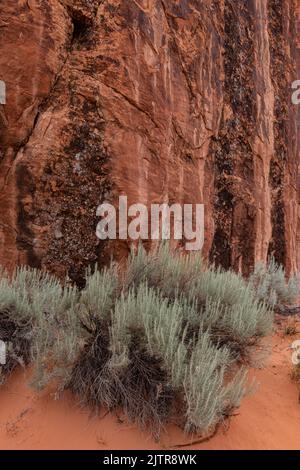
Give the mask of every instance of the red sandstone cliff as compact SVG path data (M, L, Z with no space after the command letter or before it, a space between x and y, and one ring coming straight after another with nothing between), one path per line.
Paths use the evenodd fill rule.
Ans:
M103 200L113 200L119 194L127 194L131 203L171 202L206 203L206 228L205 255L227 267L233 267L247 273L257 259L265 259L270 252L289 269L300 269L300 196L299 191L300 107L291 103L291 83L300 77L300 0L2 0L0 7L0 78L7 86L6 105L0 105L0 259L7 267L22 263L46 267L58 273L68 272L71 278L77 279L85 266L104 256L105 246L95 238L96 208Z

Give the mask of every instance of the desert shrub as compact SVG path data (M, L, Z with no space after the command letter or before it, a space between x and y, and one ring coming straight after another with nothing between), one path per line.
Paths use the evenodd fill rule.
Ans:
M267 303L272 308L282 308L286 305L293 305L300 295L300 279L299 274L292 274L288 280L284 268L275 262L274 258L271 258L266 266L262 263L258 263L253 273L249 278L249 282L258 299Z
M86 311L89 316L95 316L105 318L110 314L110 311L113 306L115 298L117 297L119 288L119 282L117 266L113 264L108 268L103 268L100 272L96 264L94 270L88 269L86 275L86 288L82 291L80 299L81 309Z
M188 319L196 328L199 322L204 322L206 328L211 328L216 342L223 344L231 345L235 353L244 357L248 350L247 346L256 342L257 338L267 335L271 331L273 323L273 314L271 308L257 298L251 287L242 277L233 272L213 267L204 267L200 253L191 253L185 256L180 255L170 248L168 244L161 244L156 251L148 253L140 246L136 254L132 251L125 277L130 273L128 277L131 281L134 278L136 285L147 280L149 286L158 289L164 297L182 302L185 306L185 310L188 314Z
M24 366L29 363L30 357L30 344L32 336L32 331L28 319L24 313L28 312L27 307L24 301L16 295L16 293L12 288L9 283L8 277L2 271L0 281L0 340L4 341L7 347L6 363L0 366L0 382L4 382L5 378L9 374L19 365ZM20 311L22 315L18 315Z
M201 275L190 287L187 295L191 302L197 300L198 305L202 306L202 316L207 326L224 333L224 337L231 337L242 342L259 337L264 336L270 332L273 322L273 316L271 310L263 303L255 298L251 289L243 279L237 274L230 272L224 272L219 269L215 270L210 268Z
M77 294L75 288L63 288L57 279L44 272L24 267L19 269L10 277L2 270L0 281L0 339L8 343L8 352L6 364L1 369L2 379L18 365L26 365L34 359L38 379L39 371L44 370L44 363L49 361L49 353L54 342L58 345L68 343L64 353L70 349L68 344L72 341L77 342L79 332L72 328L69 335L65 337L65 323L69 322L70 312L75 304ZM60 331L62 339L58 341Z
M232 356L232 351L226 346L216 345L209 331L202 330L197 339L192 345L189 361L186 366L183 383L185 392L185 403L187 408L186 415L185 428L187 432L196 432L200 430L209 430L228 416L232 414L233 410L239 406L241 400L248 391L247 378L247 369L243 367L235 369L235 363Z
M55 382L58 391L69 388L84 403L95 409L104 406L111 410L123 409L130 418L144 428L151 428L156 436L167 422L176 422L188 432L196 431L207 432L232 413L247 390L246 368L240 366L248 353L248 348L253 347L261 336L267 334L272 325L272 314L265 304L256 298L251 286L236 274L205 266L199 254L180 255L163 244L149 254L141 247L131 253L127 267L122 271L114 264L102 270L87 271L85 287L80 291L72 287L64 287L52 276L31 269L21 269L10 279L3 275L0 286L0 312L7 312L29 341L26 351L26 364L31 358L35 364L34 386L41 388L51 381Z
M151 426L156 435L163 425L173 419L190 431L206 431L230 413L238 404L241 397L245 392L245 373L226 382L225 378L233 362L230 351L226 347L214 346L209 331L204 331L202 325L191 340L187 339L187 326L182 304L178 301L169 302L161 293L151 288L145 282L120 295L111 312L111 319L109 324L102 315L93 319L96 329L86 344L75 365L69 386L86 403L94 407L104 405L110 409L122 408L130 418L144 428Z
M144 428L152 424L156 430L176 416L176 420L188 431L206 431L232 412L239 403L246 390L246 369L238 367L238 361L247 354L247 348L256 344L259 337L266 335L272 327L272 312L257 299L246 281L234 273L205 267L199 254L180 256L163 243L156 251L148 253L140 246L136 252L132 252L126 270L118 276L114 268L97 273L92 280L93 290L99 297L96 306L88 277L87 286L81 294L85 314L84 328L88 335L83 349L75 363L69 386L84 402L94 407L104 405L110 409L121 408Z
M100 334L98 330L100 321L103 328L107 328L110 318L110 311L113 306L119 291L119 282L117 268L114 264L99 271L96 265L93 270L88 269L86 273L86 287L79 293L75 287L65 287L56 293L56 299L64 302L57 309L57 315L54 311L47 319L47 323L41 327L41 338L47 336L47 341L37 341L35 355L35 373L33 384L36 388L41 388L48 384L51 380L55 379L58 385L58 392L62 391L71 380L74 364L78 356L90 342L92 337ZM103 331L100 336L103 338Z
M132 250L124 276L124 285L129 286L136 285L147 280L149 286L160 290L167 298L174 298L178 296L178 293L187 291L189 286L192 281L197 279L199 275L203 272L203 264L200 252L193 252L183 255L171 249L168 243L165 242L158 245L157 249L147 253L145 249L140 244L136 250Z
M181 342L174 336L180 333L181 322L176 307L168 306L167 302L146 286L140 286L137 292L131 290L127 293L122 293L116 301L111 313L111 318L109 322L101 316L92 319L96 328L86 345L83 352L75 366L70 386L87 403L95 407L104 405L111 409L122 407L129 417L144 427L148 424L153 424L157 428L166 420L172 396L171 371L177 359L184 361L184 356L177 353ZM166 335L166 329L162 330L162 322L166 320L166 314L172 331L170 335Z

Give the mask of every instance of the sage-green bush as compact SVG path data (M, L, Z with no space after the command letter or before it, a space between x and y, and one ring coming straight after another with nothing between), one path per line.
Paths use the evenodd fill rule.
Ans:
M87 271L86 286L80 291L75 287L64 287L54 277L36 270L21 268L11 279L3 272L0 277L0 339L12 342L14 352L10 359L24 355L23 364L33 361L35 370L33 384L40 389L54 379L58 392L68 388L76 394L82 402L94 408L104 406L111 410L121 408L144 429L151 426L156 436L167 422L176 422L188 432L197 431L208 432L229 415L238 406L247 389L247 370L240 362L246 363L250 348L272 328L272 312L256 296L253 287L236 274L205 266L199 254L184 255L174 251L165 243L153 251L148 254L141 246L131 254L126 268L122 269L114 264L107 268ZM8 320L12 326L5 338L3 333ZM10 366L5 372L9 373L14 368Z
M272 308L276 308L280 309L287 305L293 305L297 300L300 295L300 277L299 273L293 273L288 279L283 267L275 262L273 256L266 265L260 262L256 266L254 271L248 281L259 301L263 301L268 304Z
M49 360L49 355L52 351L52 347L55 343L57 350L62 343L66 345L63 354L70 352L70 341L77 342L79 331L73 327L77 321L74 312L77 296L76 288L63 288L57 279L44 272L28 268L23 266L10 277L4 271L0 272L0 339L7 342L9 352L6 364L0 368L2 380L19 364L24 366L31 361L35 361L36 371L44 369L44 363ZM68 336L65 336L65 327L72 324ZM60 338L59 331L62 337Z

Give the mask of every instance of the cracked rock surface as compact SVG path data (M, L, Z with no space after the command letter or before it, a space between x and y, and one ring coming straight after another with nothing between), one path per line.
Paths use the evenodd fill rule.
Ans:
M95 235L97 206L104 201L114 202L120 193L127 195L130 203L204 203L206 212L204 255L216 262L247 274L257 259L265 260L271 253L290 270L300 268L300 247L299 134L300 108L291 103L291 85L300 69L300 5L296 0L64 0L2 0L0 7L0 79L6 83L6 104L0 105L0 262L9 268L24 263L49 269L59 275L67 274L80 284L86 266L97 261L104 262L112 253L121 258L128 250L127 244L118 242L107 244L98 241Z

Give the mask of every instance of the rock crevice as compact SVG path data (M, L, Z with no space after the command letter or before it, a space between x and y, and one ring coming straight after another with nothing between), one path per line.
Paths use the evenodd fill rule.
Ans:
M299 26L300 10L296 0L143 0L129 2L124 0L54 0L44 1L4 0L1 5L0 52L0 80L5 82L7 90L6 104L1 105L0 152L0 262L9 268L25 263L46 268L60 275L67 274L80 284L86 265L105 261L112 253L120 258L128 252L128 243L102 244L95 236L97 206L104 200L115 201L119 194L127 194L130 203L172 202L205 203L206 218L204 255L218 264L248 274L257 260L265 260L271 254L289 270L300 269L299 125L300 111L291 101L291 84L299 69Z

